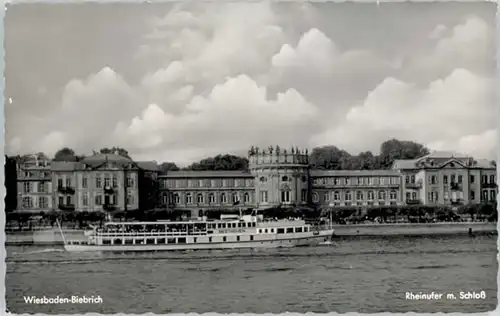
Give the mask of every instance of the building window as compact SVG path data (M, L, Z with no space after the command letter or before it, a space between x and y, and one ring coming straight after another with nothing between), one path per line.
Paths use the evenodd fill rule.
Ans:
M382 190L378 192L378 200L385 200L386 198L386 192Z
M290 191L286 190L282 190L284 191L281 191L281 201L285 203L291 202L290 201Z
M458 183L461 184L463 180L462 175L458 175Z
M46 185L45 187L45 182L39 182L38 185L38 192L41 193L45 193L46 189L45 191Z
M187 193L185 196L185 203L188 204L192 204L192 198L191 193Z
M405 177L406 184L410 183L410 177L408 176Z
M361 191L357 191L356 194L356 199L357 201L361 201L365 198L363 196L363 192Z
M411 183L415 183L415 175L411 175Z
M268 201L268 192L266 191L260 191L260 201L263 203L267 203Z
M96 197L95 195L95 204L98 205L102 205L102 197L101 195L97 195Z
M26 193L30 193L32 190L32 183L30 182L25 182L24 185L24 192Z
M59 196L58 199L59 205L64 205L64 197L63 196Z
M235 203L236 203L240 200L239 195L238 193L234 193L232 196L232 202Z
M372 191L368 191L368 196L367 200L369 201L373 201L374 199L374 192Z
M352 195L351 191L347 191L346 193L345 191L345 201L351 201L352 199Z
M244 193L244 203L249 203L250 201L250 197L248 193Z
M473 189L470 193L470 198L471 200L475 200L475 192Z
M490 199L491 201L495 201L496 199L496 194L495 190L490 190Z
M58 183L58 187L63 187L63 179L59 178L57 182Z
M408 200L406 201L411 200L411 193L410 192L406 192L406 200Z
M202 204L204 203L204 199L203 194L197 194L197 202L198 204Z
M175 204L179 204L180 202L180 195L177 193L175 193L174 196L174 202Z
M87 181L89 180L85 177L83 177L82 180L82 188L85 188L83 189L87 188L88 184Z
M317 203L318 201L319 203L319 196L317 192L313 192L312 194L312 198L313 202Z
M391 190L390 193L390 200L397 200L397 191L395 190Z
M338 191L334 191L333 195L334 201L340 201L340 193Z
M470 175L470 183L475 183L475 176L474 175Z
M483 190L482 193L482 199L483 201L487 201L488 199L488 192L487 190Z
M71 187L72 186L71 183L71 178L67 178L66 181L66 187Z
M32 208L33 206L33 201L31 197L23 197L23 208L28 209L28 208Z
M88 206L88 196L87 194L83 194L82 198L82 202L83 206Z
M334 185L339 185L340 181L339 178L334 178Z
M490 183L493 184L495 183L495 175L490 175Z
M443 182L444 184L448 184L448 177L449 176L445 175L443 177Z
M162 193L162 203L163 205L167 205L168 203L168 196L165 192L163 195Z
M262 177L259 178L259 181L262 182L266 182L267 180L267 178L262 176Z
M455 174L452 174L451 177L451 183L455 183Z
M134 184L134 180L131 176L127 176L127 181L126 179L127 185L127 187L132 188L134 188L135 182Z
M127 205L133 205L134 203L134 196L130 194L128 194L127 197Z
M98 175L97 174L96 181L96 188L102 188L102 180L100 176Z
M220 196L220 202L223 203L227 203L227 198L225 193L222 193Z
M306 202L307 200L307 190L303 189L301 191L301 200L302 202Z
M412 198L413 200L417 200L417 193L416 192L412 192Z
M330 194L329 192L325 192L324 195L324 201L326 202L330 201Z
M38 199L39 208L43 209L48 208L48 201L47 197L42 196L41 195Z
M483 175L482 178L482 182L483 184L487 184L488 182L488 176L487 175Z
M106 175L104 181L104 186L105 188L109 188L111 184L111 181L108 175Z
M74 204L72 202L72 196L66 196L66 205L70 205Z
M286 182L289 181L288 177L287 176L283 176L282 179L282 181Z
M113 188L117 188L118 187L118 183L117 178L114 174L112 177L112 186Z
M215 203L215 195L213 193L209 193L208 196L209 204Z

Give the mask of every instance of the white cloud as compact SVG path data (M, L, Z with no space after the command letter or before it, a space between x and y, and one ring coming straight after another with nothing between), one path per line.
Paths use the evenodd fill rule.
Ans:
M371 92L361 105L353 107L347 114L343 123L322 134L314 136L314 144L336 144L350 151L357 152L369 149L377 153L380 142L395 137L401 139L406 139L443 148L447 147L454 148L473 153L473 135L479 134L494 127L496 123L495 119L494 90L494 81L482 78L463 69L457 69L445 79L433 82L425 89L421 89L413 85L391 78L385 80Z
M57 131L52 131L41 139L39 144L35 147L37 147L35 151L43 152L48 155L52 156L60 149L67 146L64 133Z

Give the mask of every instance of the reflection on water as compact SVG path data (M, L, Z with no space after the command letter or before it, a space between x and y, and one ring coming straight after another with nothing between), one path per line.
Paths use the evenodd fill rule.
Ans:
M462 237L420 238L355 238L337 241L330 247L292 248L288 249L232 250L145 253L68 253L57 247L7 247L7 304L12 313L74 313L97 312L108 314L120 312L135 313L153 312L158 313L181 312L274 312L347 312L351 311L366 312L440 312L467 311L476 312L496 309L497 284L496 237L483 236L474 238ZM100 295L104 303L97 305L31 305L24 303L23 295L45 296ZM443 300L422 302L405 300L405 292L426 292L455 293L474 290L487 292L486 300L453 301Z

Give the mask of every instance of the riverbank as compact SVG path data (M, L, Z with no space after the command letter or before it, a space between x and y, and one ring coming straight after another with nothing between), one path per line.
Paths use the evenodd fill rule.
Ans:
M360 236L419 236L442 235L456 235L469 234L469 230L474 234L497 234L497 224L489 222L453 222L451 223L408 223L386 224L360 224L332 225L337 237ZM7 233L6 245L63 245L64 243L62 235L58 229L49 229L45 230L28 232L15 232ZM64 238L72 240L86 240L83 230L63 230Z

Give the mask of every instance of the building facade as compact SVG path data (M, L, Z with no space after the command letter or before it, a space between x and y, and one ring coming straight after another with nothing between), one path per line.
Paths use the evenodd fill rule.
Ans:
M498 191L496 183L496 166L491 162L439 151L414 160L396 160L390 170L323 170L311 168L308 151L296 148L284 149L277 146L263 150L252 146L249 152L249 171L170 171L160 176L155 162L135 162L128 158L110 154L95 155L78 162L48 162L32 161L18 168L19 209L41 211L56 209L81 211L144 210L156 208L180 209L192 212L196 217L199 211L238 208L266 208L286 205L310 207L361 207L392 206L418 204L425 205L462 205L496 201Z

